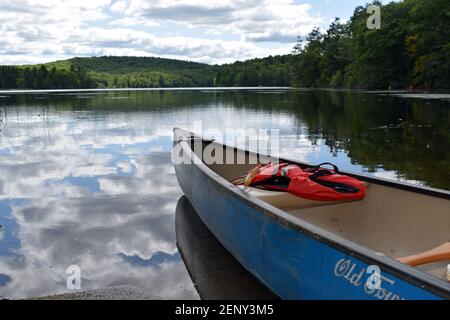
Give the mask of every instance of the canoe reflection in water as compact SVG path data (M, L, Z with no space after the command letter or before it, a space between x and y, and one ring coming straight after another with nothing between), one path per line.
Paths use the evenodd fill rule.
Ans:
M177 246L198 293L201 298L207 300L273 300L278 298L271 291L266 288L236 261L227 250L223 247L202 222L187 198L184 196L178 200L176 211L176 230Z

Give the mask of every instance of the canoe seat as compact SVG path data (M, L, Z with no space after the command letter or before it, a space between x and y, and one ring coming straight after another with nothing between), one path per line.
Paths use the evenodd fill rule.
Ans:
M258 198L268 203L273 206L283 210L305 209L309 208L327 206L337 204L343 202L327 202L310 200L301 198L286 192L281 192L265 190L260 189L251 187L238 186L238 188L249 194Z

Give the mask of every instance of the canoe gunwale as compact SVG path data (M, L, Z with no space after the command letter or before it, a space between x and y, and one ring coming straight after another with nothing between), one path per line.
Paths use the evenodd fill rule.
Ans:
M325 230L290 214L269 204L258 198L245 192L228 181L208 167L195 153L189 144L186 140L182 140L173 142L180 144L183 150L195 166L197 167L219 187L225 191L233 194L248 205L256 209L263 214L273 219L279 223L291 229L302 233L309 237L321 242L358 259L370 265L378 265L383 270L405 281L423 289L433 293L445 299L450 299L450 286L444 281L423 272L401 263L383 254L381 255L366 247ZM427 187L417 186L399 182L357 174L344 172L344 173L367 182L427 195L450 200L450 192ZM297 161L284 158L280 158L280 161L294 163L309 166ZM251 152L223 144L226 147L249 154L256 154ZM197 136L195 134L175 127L174 132L180 131L186 134ZM221 239L218 239L227 250L227 245L222 243Z

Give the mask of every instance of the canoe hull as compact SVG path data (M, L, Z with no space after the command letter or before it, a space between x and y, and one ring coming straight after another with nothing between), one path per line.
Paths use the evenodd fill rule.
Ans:
M228 251L248 270L277 295L284 299L377 299L384 300L407 299L439 299L439 297L380 269L383 279L380 289L369 289L366 284L369 275L366 271L369 265L347 252L336 249L309 235L289 228L270 216L263 214L257 209L244 202L235 195L224 191L221 187L201 171L197 166L190 164L175 165L180 185L204 223Z
M354 243L343 239L305 222L292 217L287 213L271 206L233 186L202 163L195 162L174 163L177 179L184 193L203 222L225 248L250 272L275 294L281 298L293 300L334 300L338 299L355 300L421 300L450 299L450 290L445 283ZM377 266L381 272L381 286L374 288L369 285L370 271L373 266ZM188 144L182 141L174 141L175 146L183 151L184 156L195 158Z

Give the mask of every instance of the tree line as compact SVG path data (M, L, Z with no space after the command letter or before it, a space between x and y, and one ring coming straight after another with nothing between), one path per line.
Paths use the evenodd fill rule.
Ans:
M184 87L210 87L214 86L214 76L202 73L203 72L186 72L181 70L177 72L145 71L139 71L121 74L115 73L111 74L107 73L103 73L91 72L90 74L97 83L99 87L110 88L149 88Z
M316 27L305 39L300 39L294 48L295 60L293 85L301 87L335 87L378 89L415 87L428 89L449 88L450 68L450 9L448 0L406 0L382 5L378 0L372 3L381 7L381 29L369 30L367 24L369 4L357 7L348 22L342 22L337 17L325 33Z
M231 86L239 86L243 87L252 86L291 86L293 78L293 71L292 67L293 59L293 55L286 55L282 56L272 56L260 59L254 59L242 62L239 61L231 64L221 65L216 75L216 85L226 87Z
M94 88L97 86L95 82L86 71L72 67L68 70L62 69L58 69L54 67L48 69L44 64L39 67L27 67L5 66L0 66L0 88L5 89L66 89L89 88Z

